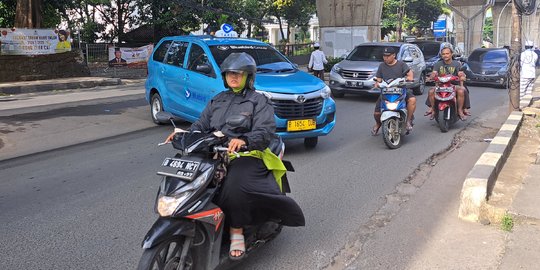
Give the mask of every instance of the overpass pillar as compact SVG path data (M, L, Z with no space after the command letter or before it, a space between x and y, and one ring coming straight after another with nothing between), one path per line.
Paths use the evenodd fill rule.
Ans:
M456 13L455 19L456 39L457 45L463 48L466 55L470 54L473 50L482 46L482 39L484 20L486 11L491 5L491 1L481 0L454 0L449 2L449 8Z
M540 37L538 31L539 31L540 15L538 11L537 10L536 14L528 15L529 16L523 15L522 18L522 45L524 46L526 40L530 40L534 42L535 46L540 46Z
M325 54L331 56L338 57L351 51L355 46L365 42L380 41L381 31L380 23L382 14L383 0L316 0L317 12L321 34L321 47Z

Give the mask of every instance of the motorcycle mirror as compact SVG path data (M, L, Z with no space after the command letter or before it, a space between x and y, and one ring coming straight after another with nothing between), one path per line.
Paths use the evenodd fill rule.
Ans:
M175 116L170 113L162 111L161 111L157 113L156 116L157 121L161 123L165 123L169 121L171 122L174 128L176 128L176 126L174 122L175 118Z
M248 119L248 117L244 115L238 114L240 115L235 115L229 116L226 120L226 124L227 124L232 127L242 127Z

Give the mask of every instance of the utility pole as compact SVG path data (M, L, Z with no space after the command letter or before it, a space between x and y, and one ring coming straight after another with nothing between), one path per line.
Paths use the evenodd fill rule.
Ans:
M510 99L509 106L509 112L521 110L520 109L520 55L522 46L521 45L521 34L522 14L518 11L516 7L515 0L513 0L512 7L512 17L511 40L511 47L510 54L512 58L510 70L509 99Z
M402 33L402 23L404 15L405 4L405 0L400 0L398 10L397 9L398 16L398 20L396 30L397 34L396 41L399 42L401 41Z

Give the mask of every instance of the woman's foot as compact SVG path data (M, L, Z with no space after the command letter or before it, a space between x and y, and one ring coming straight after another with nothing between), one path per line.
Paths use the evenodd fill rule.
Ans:
M244 238L243 231L242 229L231 229L230 234L230 240L231 242L230 247L229 258L232 260L239 260L243 258L245 254L245 242Z
M430 116L429 119L432 120L433 120L435 116L434 113L433 109L431 108L429 108L428 111L427 110L424 114L424 116Z
M377 124L376 125L372 127L371 131L371 135L374 136L378 135L378 132L381 126L382 125Z
M472 115L468 109L464 109L463 112L463 114L467 116L471 116Z
M464 113L462 113L457 116L461 119L459 120L466 121L467 117Z

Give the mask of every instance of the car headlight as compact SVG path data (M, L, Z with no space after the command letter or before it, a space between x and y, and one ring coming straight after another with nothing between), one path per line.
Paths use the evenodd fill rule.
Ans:
M326 86L319 90L320 92L321 97L324 99L325 99L329 98L331 94L331 90L330 90L329 86L325 85Z
M207 181L210 174L212 170L208 169L193 181L190 183L183 186L175 192L172 196L162 195L158 196L157 206L157 210L160 216L164 217L172 215L177 208L182 204L186 202L194 193L197 189Z
M271 98L273 97L271 93L265 91L257 90L255 91L257 92L264 95L269 99L273 99Z
M332 67L332 71L336 73L340 73L342 69L340 68L338 64L336 64Z
M399 102L392 102L386 101L385 104L386 102L386 106L388 110L396 110L398 106Z

